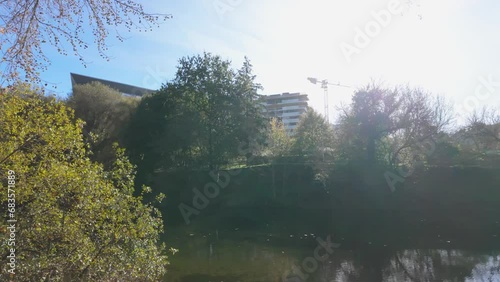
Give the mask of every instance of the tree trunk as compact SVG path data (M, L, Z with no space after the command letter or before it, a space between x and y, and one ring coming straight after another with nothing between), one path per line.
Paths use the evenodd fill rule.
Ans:
M285 190L286 176L286 164L283 164L282 179L282 196L286 195L285 194Z
M376 142L375 138L371 137L369 137L367 147L367 158L368 164L373 164L375 161L375 154L376 154L375 150L375 146Z
M275 176L275 166L276 165L272 164L272 179L273 193L273 197L275 200L276 196L276 191Z
M213 147L212 134L212 130L210 127L209 132L209 140L208 149L209 153L208 157L209 159L208 161L209 165L209 169L212 170L214 169L213 160Z

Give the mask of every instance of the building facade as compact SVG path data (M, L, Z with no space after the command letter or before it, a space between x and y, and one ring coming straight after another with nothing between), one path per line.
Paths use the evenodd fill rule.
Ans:
M287 133L292 134L295 129L296 128L301 115L307 110L308 104L309 99L307 94L301 93L290 93L286 92L286 93L262 96L263 102L267 116L271 118L276 118L282 121L287 132Z

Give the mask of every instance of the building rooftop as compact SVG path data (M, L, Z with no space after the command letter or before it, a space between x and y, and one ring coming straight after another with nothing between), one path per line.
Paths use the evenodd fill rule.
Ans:
M266 95L262 95L262 96L265 100L281 98L281 99L285 98L293 98L297 97L306 98L308 101L307 96L307 94L298 92L293 93L285 92L286 93L276 94Z
M72 85L73 86L77 84L85 84L93 82L99 82L124 94L136 96L143 96L151 93L155 91L155 90L148 89L131 85L106 80L78 74L70 73Z

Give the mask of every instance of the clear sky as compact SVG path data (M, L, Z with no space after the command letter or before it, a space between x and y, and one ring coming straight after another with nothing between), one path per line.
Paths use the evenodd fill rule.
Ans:
M108 62L100 58L94 50L84 52L89 63L85 69L76 58L61 56L52 51L46 51L52 64L42 78L57 85L56 94L64 96L71 91L69 72L73 72L154 89L173 77L179 58L205 51L215 53L233 61L235 68L239 68L245 55L252 61L257 79L264 87L263 95L285 92L308 92L312 107L323 114L323 93L321 88L306 81L309 76L353 86L353 89L332 87L329 92L331 120L336 114L335 106L348 102L355 88L366 84L373 80L382 81L389 86L408 83L445 96L456 104L487 105L500 108L500 79L500 16L500 2L492 0L414 0L412 4L405 0L348 0L342 1L322 0L206 0L164 1L145 1L146 10L157 13L168 13L174 16L158 29L147 33L121 33L129 38L124 42L110 41L109 55L113 58ZM489 87L481 83L481 77L492 80Z

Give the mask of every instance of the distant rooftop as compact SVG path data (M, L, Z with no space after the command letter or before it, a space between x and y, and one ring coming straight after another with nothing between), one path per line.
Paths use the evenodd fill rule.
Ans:
M282 99L298 97L307 97L307 94L303 93L296 92L294 93L284 92L286 93L267 95L262 95L263 98L267 100L270 99L275 99L280 98Z
M150 93L154 92L155 90L148 89L131 85L106 80L78 74L70 73L73 88L75 85L86 84L93 82L99 82L122 93L127 95L138 96L143 96Z

